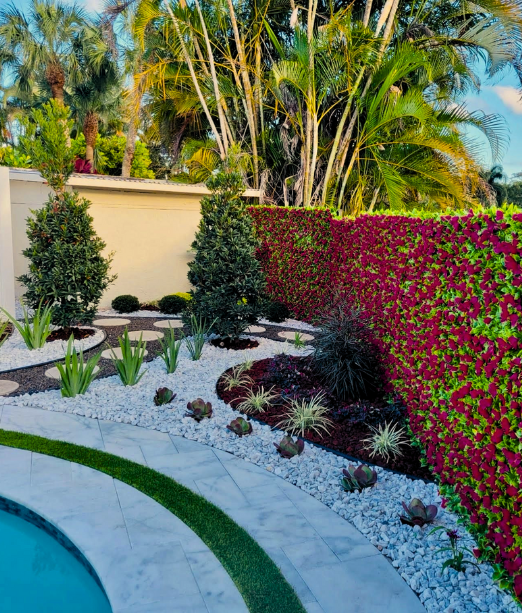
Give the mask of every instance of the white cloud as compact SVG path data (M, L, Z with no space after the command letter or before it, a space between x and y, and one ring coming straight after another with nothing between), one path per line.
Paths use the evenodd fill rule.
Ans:
M506 86L497 85L490 88L495 93L510 110L517 114L522 115L522 104L521 95L519 91L516 87Z
M88 11L95 12L100 12L103 8L104 4L104 0L83 0L83 3L85 7Z

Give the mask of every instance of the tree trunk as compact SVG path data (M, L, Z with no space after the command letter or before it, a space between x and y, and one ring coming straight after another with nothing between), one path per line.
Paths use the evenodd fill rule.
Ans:
M137 132L138 130L138 118L133 112L130 119L126 141L126 145L123 158L121 176L127 178L131 177L131 170L135 149Z
M88 111L85 117L83 125L83 132L85 137L86 147L86 161L90 163L91 167L91 171L95 171L94 160L94 149L98 132L98 117L96 113L92 111Z
M45 77L51 89L52 98L54 99L63 105L64 97L65 74L61 65L57 61L48 63L46 68Z

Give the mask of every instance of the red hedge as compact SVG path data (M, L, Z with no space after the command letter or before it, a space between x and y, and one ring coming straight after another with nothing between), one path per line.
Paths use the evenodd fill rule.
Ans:
M325 210L297 210L273 207L252 207L250 211L262 245L260 252L271 295L285 302L298 317L310 320L338 289L347 292L372 314L386 353L389 379L408 401L411 428L424 446L429 463L439 475L442 483L452 485L476 528L484 553L489 553L522 590L522 301L522 270L521 253L522 215L484 214L426 219L398 216L362 216L355 220L335 221Z

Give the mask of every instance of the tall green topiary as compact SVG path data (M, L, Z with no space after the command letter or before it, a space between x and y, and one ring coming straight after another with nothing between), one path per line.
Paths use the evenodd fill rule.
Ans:
M66 191L66 183L73 170L74 154L69 145L70 122L68 109L57 102L52 101L31 113L31 121L25 121L25 136L21 138L22 146L54 192L40 210L32 211L33 216L28 219L27 235L30 243L22 254L29 259L29 271L17 279L27 288L23 299L29 307L36 308L40 303L53 307L52 323L63 327L92 322L104 290L115 278L109 274L112 257L105 258L101 254L106 245L96 234L88 210L91 203L76 192Z
M196 250L195 260L189 264L188 279L195 288L192 292L193 299L184 317L188 322L192 313L210 323L215 320L212 330L220 336L236 338L250 325L256 322L262 313L262 298L265 288L265 280L259 264L255 257L255 252L259 244L254 235L251 220L247 213L245 204L241 197L244 188L241 176L236 173L220 173L208 179L207 186L212 192L211 196L203 198L201 204L202 219L192 247Z

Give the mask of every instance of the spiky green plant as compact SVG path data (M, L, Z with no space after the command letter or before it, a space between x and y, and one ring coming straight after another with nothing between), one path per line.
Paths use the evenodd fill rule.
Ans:
M22 306L24 318L23 322L18 321L3 308L0 309L8 318L18 331L22 337L26 345L29 350L39 349L44 347L46 340L51 332L51 321L53 312L53 308L49 306L42 308L42 302L34 312L31 319L26 308L23 304Z
M166 367L167 373L171 374L174 373L177 368L179 357L179 352L181 347L182 339L176 340L174 328L169 327L168 331L166 333L164 338L158 339L161 347L161 349L158 355L164 362Z
M299 332L295 332L294 339L294 345L296 349L301 349L305 347L305 342L303 341L302 334Z
M392 425L385 422L384 426L380 423L378 427L370 426L373 433L369 438L362 440L366 444L363 448L370 451L370 458L379 455L388 462L391 458L395 458L402 455L401 447L409 445L409 441L405 433L405 428L401 427L397 423Z
M333 423L327 416L329 410L323 403L326 395L322 392L310 399L292 399L287 411L284 415L285 418L276 425L292 434L304 436L306 430L310 430L320 435L328 432Z
M200 317L198 320L194 314L190 314L190 318L191 336L187 336L181 331L181 336L184 341L188 351L192 360L196 361L200 359L207 335L212 327L213 323L207 326L206 321Z
M118 339L122 354L122 359L118 358L114 350L110 347L112 354L112 361L124 386L132 386L137 384L144 375L146 371L140 372L146 352L146 344L141 335L137 342L136 346L132 346L128 334L126 327L123 336Z
M242 402L236 407L238 410L248 414L262 413L271 406L273 401L279 397L279 395L272 393L273 387L269 391L265 391L263 385L258 391L250 390L244 398L241 398Z
M97 376L96 367L101 357L101 353L95 354L85 362L83 352L81 349L78 353L74 347L74 337L72 334L68 342L64 363L55 363L60 375L61 393L62 397L72 397L85 394L91 383Z
M231 372L224 374L222 380L227 391L253 383L253 379L243 371L242 365L238 365L231 370Z
M8 334L7 329L9 324L8 320L4 322L0 321L0 347L3 347L2 346L7 339L8 338Z

